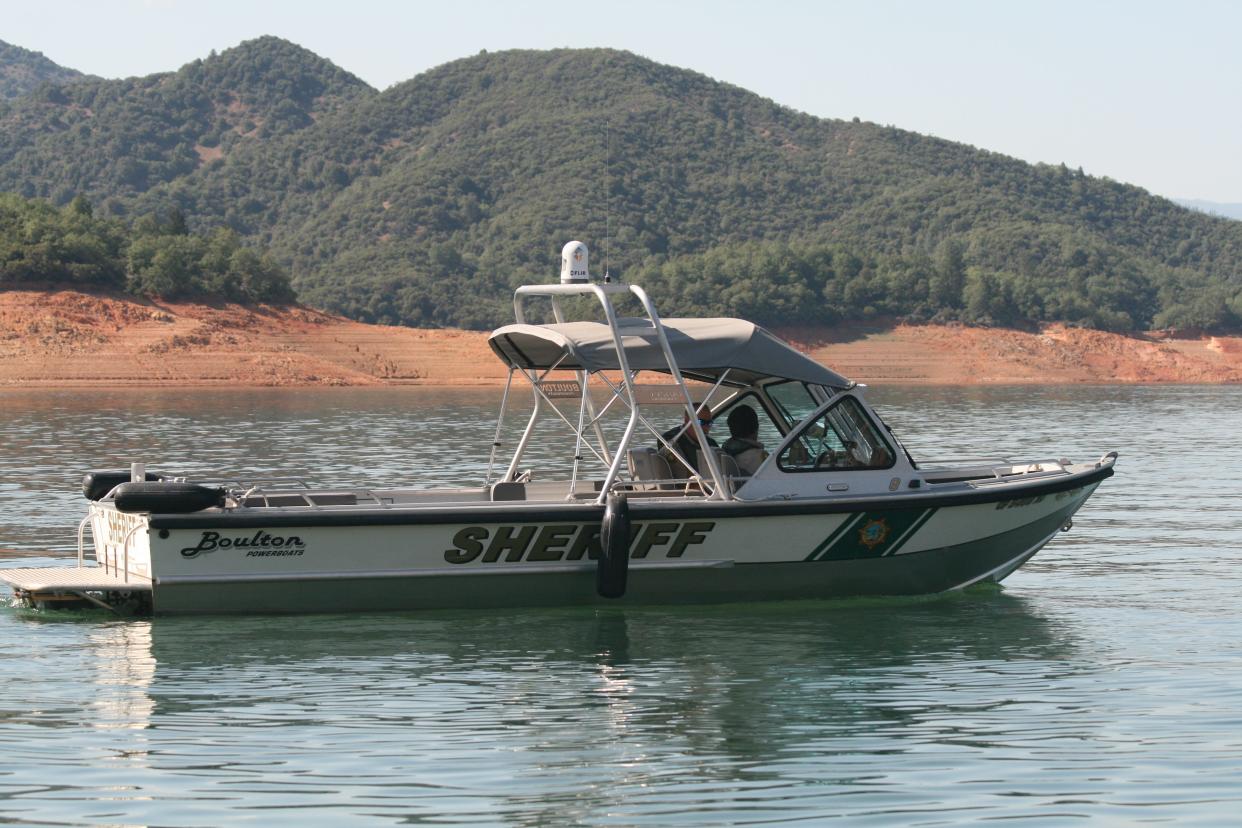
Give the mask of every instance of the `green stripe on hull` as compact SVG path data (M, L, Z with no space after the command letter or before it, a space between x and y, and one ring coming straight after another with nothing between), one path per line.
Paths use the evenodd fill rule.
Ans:
M848 531L862 518L862 514L848 515L829 536L814 549L804 560L809 561L816 560L824 551L828 549L843 535Z
M916 525L926 520L932 510L923 509L875 511L864 512L850 522L849 530L836 535L815 561L829 561L882 557L897 549L904 542Z
M900 550L911 540L916 536L919 531L939 509L931 508L922 515L884 554L889 555L900 554Z

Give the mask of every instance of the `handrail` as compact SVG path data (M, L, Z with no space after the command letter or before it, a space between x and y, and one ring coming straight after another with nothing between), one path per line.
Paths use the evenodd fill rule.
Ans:
M367 507L390 508L391 504L377 494L375 490L364 488L347 488L312 490L308 487L307 491L274 489L269 490L257 485L243 491L233 490L226 490L227 496L236 502L235 508L247 509L252 508L302 508L314 510ZM247 502L252 499L265 499L283 496L301 497L306 503L299 505L286 504L280 507L272 507L267 505L253 506ZM327 504L316 503L314 499L334 492L355 496L355 503ZM375 503L363 503L364 498Z
M921 471L946 470L955 470L969 466L980 467L989 467L1007 464L1011 464L1010 460L1004 458L988 457L963 457L959 458L919 458L917 468Z
M123 579L125 583L129 583L129 577L128 560L130 543L132 538L137 531L144 528L144 524L138 523L129 530L124 539L123 544Z
M91 523L93 515L89 512L79 524L77 532L77 567L80 569L84 567L84 535L86 526ZM93 524L92 526L92 538L94 538Z
M205 473L169 478L176 482L183 482L190 481L204 485L217 485L227 489L231 488L244 490L249 487L268 488L285 487L307 489L313 488L307 481L301 478L290 477L254 478L246 480L233 476L228 476L221 474Z

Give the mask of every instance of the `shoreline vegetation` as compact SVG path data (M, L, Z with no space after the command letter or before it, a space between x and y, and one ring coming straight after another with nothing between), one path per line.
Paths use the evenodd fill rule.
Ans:
M1036 164L875 123L811 117L700 74L611 49L484 52L445 64L381 91L293 42L262 36L167 73L117 80L81 77L19 49L0 49L0 64L44 81L9 85L0 108L0 387L492 385L505 377L482 332L509 316L513 287L553 277L561 244L575 237L595 245L595 269L647 287L668 316L738 316L766 326L847 376L865 383L1242 383L1237 333L1242 330L1242 223L1195 212L1135 187L1059 165Z
M85 290L114 291L141 298L220 300L244 303L291 303L296 299L288 275L269 253L244 245L238 233L221 227L206 235L191 233L184 213L174 209L165 217L143 216L131 225L115 218L98 217L90 201L79 195L60 209L43 200L23 198L13 193L0 193L0 290L15 287L43 288L50 283L63 283Z
M812 117L709 77L614 49L505 50L456 59L380 91L298 44L266 35L163 73L123 79L48 80L0 101L0 190L12 192L0 209L17 217L0 235L0 283L27 287L50 278L58 260L75 286L183 300L216 296L239 302L291 299L365 323L484 330L508 316L513 286L549 278L564 242L576 238L592 245L596 267L648 288L670 315L736 315L765 325L838 326L845 320L900 318L919 323L1016 327L1061 324L1109 330L1242 330L1242 223L1190 210L1142 189L1061 165L1033 164L963 144L861 120Z
M0 289L0 390L161 386L169 387L500 386L506 373L487 345L487 332L370 325L297 305L239 304L224 300L202 301L145 299L105 291ZM1051 324L1027 330L881 321L861 324L772 328L800 349L855 381L871 384L1217 384L1242 382L1242 336L1165 336L1158 334L1123 334Z

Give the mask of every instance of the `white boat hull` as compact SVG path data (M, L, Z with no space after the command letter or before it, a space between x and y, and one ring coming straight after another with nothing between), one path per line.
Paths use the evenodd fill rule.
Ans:
M852 502L718 504L634 501L627 590L621 599L602 599L595 590L601 511L597 505L501 504L371 511L251 510L243 515L121 515L105 503L92 504L102 562L150 580L155 613L320 612L617 603L691 603L940 593L987 579L1000 581L1057 534L1106 475L1099 472L1036 486L1027 485L972 498L903 495Z

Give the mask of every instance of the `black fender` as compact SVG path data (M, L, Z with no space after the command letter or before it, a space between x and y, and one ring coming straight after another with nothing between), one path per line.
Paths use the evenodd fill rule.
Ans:
M118 485L131 481L131 470L100 470L86 473L83 478L82 483L83 494L88 500L97 501L101 499ZM146 472L145 477L146 481L158 481L166 479L163 475L152 472Z
M207 508L224 506L225 492L223 488L206 486L192 483L160 481L156 482L136 482L124 483L117 487L113 503L118 511L130 513L143 512L162 514L176 514L197 512Z
M616 494L610 494L607 501L600 534L601 552L597 564L596 590L599 595L606 598L620 598L625 594L628 572L629 551L631 539L631 525L627 498Z

